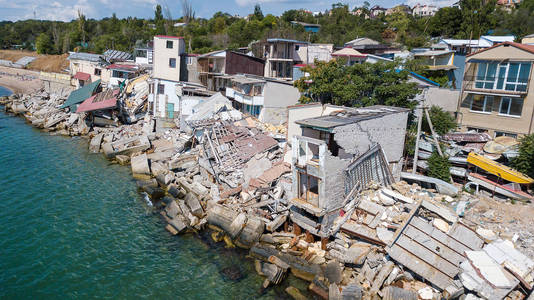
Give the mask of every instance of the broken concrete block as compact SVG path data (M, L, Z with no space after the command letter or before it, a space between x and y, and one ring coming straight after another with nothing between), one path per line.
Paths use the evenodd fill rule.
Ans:
M169 218L174 218L180 213L181 213L180 209L176 201L172 201L166 206L165 211L166 213Z
M187 194L185 197L185 201L191 210L191 213L195 216L199 218L203 217L204 211L200 203L200 202L196 196L192 194Z
M301 294L302 293L298 289L292 286L290 286L285 289L285 290L293 299L298 300L305 300L308 298Z
M448 232L450 227L448 223L445 221L441 219L437 218L436 217L433 221L433 226L446 233Z
M166 174L164 173L168 172L168 171L164 165L158 162L155 162L155 161L151 163L151 169L153 176L157 176L161 174Z
M89 146L89 151L92 153L98 153L100 150L100 146L102 141L103 135L101 132L100 134L98 134L91 139Z
M144 152L143 154L136 156L132 157L131 160L131 165L132 171L134 178L145 178L150 177L150 169L148 161L147 156Z
M125 155L118 155L115 157L117 161L120 165L127 165L130 161L130 157Z
M331 260L326 266L324 272L325 276L328 280L330 283L334 283L338 284L341 282L342 278L342 272L343 270L340 265L336 260Z
M479 235L486 241L489 242L493 241L497 239L497 236L492 230L483 228L481 227L477 227L476 232Z
M187 228L186 224L184 223L182 219L177 217L178 218L171 219L169 222L170 225L175 228L178 232L178 233L182 231L186 228Z
M388 244L392 239L394 235L394 232L391 231L386 228L382 227L377 227L376 230L377 235L380 240L386 244Z

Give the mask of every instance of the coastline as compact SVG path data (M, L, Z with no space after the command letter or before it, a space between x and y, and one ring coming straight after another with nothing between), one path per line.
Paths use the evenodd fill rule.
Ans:
M30 70L23 69L19 69L0 66L0 85L10 90L14 94L29 94L41 89L41 81L39 78L39 72Z

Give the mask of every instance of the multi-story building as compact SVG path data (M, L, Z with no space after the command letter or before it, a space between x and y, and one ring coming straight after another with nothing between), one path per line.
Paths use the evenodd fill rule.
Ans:
M159 35L154 37L153 71L152 80L150 84L149 105L150 110L155 117L173 119L179 110L179 97L176 92L176 84L180 81L184 79L185 72L181 71L182 63L182 58L185 58L185 43L182 37L166 36Z
M253 43L253 52L256 57L265 59L264 76L266 77L290 80L292 79L292 71L295 59L296 45L297 44L303 43L295 40L276 38L272 38L261 42Z
M491 135L495 136L507 135L516 137L522 135L533 133L534 109L534 93L529 92L532 81L532 64L534 60L534 46L511 42L505 42L467 56L466 65L461 96L458 107L458 121L463 130L475 130L481 132L487 132Z
M435 14L439 9L437 6L433 5L423 5L418 3L413 7L412 12L413 16L426 17L430 16L434 16Z

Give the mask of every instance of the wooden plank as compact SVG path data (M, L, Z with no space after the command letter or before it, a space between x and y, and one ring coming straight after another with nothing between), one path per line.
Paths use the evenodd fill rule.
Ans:
M431 224L419 217L417 217L412 219L410 225L422 231L430 236L435 239L446 245L451 249L461 255L466 251L471 250L467 246L459 242L438 229L434 228Z
M403 233L405 235L421 245L427 249L438 255L442 257L446 260L457 266L466 259L465 257L459 254L444 244L438 241L426 234L420 231L412 226L408 226Z
M388 253L393 259L427 280L442 290L443 290L450 285L453 284L453 280L446 275L436 270L435 268L416 256L403 249L399 245L394 245L388 249Z
M418 257L426 262L434 268L447 275L448 277L453 278L458 274L459 268L450 262L444 259L440 256L431 251L412 240L405 235L401 235L397 241L396 244Z
M458 222L454 224L450 230L448 234L452 237L468 247L472 250L478 250L482 248L484 242L477 233L463 224Z

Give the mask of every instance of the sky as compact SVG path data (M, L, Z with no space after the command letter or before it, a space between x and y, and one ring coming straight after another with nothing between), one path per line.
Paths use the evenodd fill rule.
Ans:
M119 18L131 16L141 18L152 18L154 14L154 9L157 4L168 7L173 18L178 18L182 15L180 0L75 0L71 1L63 0L0 0L0 20L7 20L12 21L28 19L35 19L69 21L76 18L79 9L89 18L99 19L110 16L115 12ZM222 11L234 15L244 16L252 13L255 4L260 4L264 15L269 14L280 15L285 11L291 9L304 9L312 11L324 11L330 8L333 3L341 2L349 5L350 9L362 5L365 0L347 0L343 1L337 0L192 0L194 10L197 17L210 18L216 11ZM404 3L412 6L418 3L444 6L452 4L456 0L367 0L372 5L379 5L387 8Z

